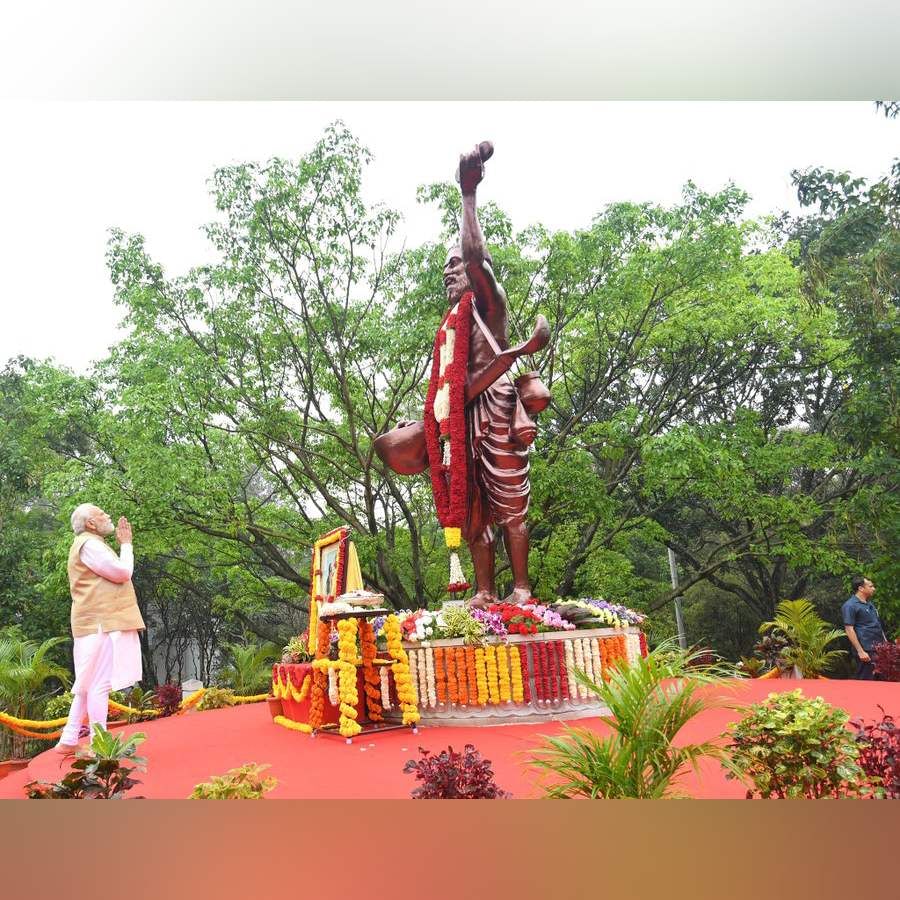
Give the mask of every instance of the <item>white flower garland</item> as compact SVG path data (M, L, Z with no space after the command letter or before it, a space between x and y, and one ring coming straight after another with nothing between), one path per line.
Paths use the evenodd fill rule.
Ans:
M574 642L575 667L583 672L586 670L584 655L583 639L576 639ZM587 689L579 682L577 688L577 692L578 698L583 700L587 698Z
M425 707L427 699L427 671L426 654L425 650L412 651L417 655L418 691L419 705Z
M450 559L450 584L460 584L465 582L465 575L462 568L461 563L457 554L453 552Z
M337 669L333 667L329 667L328 672L328 693L329 701L332 706L338 706L340 701L339 697L338 674Z
M435 675L434 672L434 657L433 648L429 646L425 651L425 662L427 685L427 693L422 695L423 701L427 695L427 701L429 708L435 708L437 704Z
M574 674L575 662L574 642L570 640L564 640L564 647L565 661L570 702L576 700L578 693L578 682Z
M379 667L381 695L381 705L386 710L390 710L392 707L390 696L390 692L388 676L389 666L384 665Z
M592 638L590 642L592 654L592 659L594 671L594 681L599 685L602 681L602 657L600 647L599 638Z
M418 677L416 652L411 650L406 652L408 657L409 674L413 691L416 691L418 682Z
M448 366L452 363L455 346L455 328L445 328L446 339L440 348L438 377L443 377L446 373ZM448 378L442 387L437 391L434 401L434 414L438 423L450 417L450 386ZM454 315L458 310L458 305L453 310Z
M585 671L589 679L593 682L597 680L595 676L592 654L592 641L588 638L583 638L583 652L585 660ZM585 689L586 699L592 695L589 689Z
M630 633L626 635L626 645L627 657L629 664L633 664L640 656L640 636L637 634Z

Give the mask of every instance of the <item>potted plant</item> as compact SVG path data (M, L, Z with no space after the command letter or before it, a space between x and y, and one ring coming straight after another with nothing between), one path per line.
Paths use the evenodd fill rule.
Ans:
M787 645L782 652L784 660L793 667L795 678L818 678L844 655L844 650L828 649L829 645L843 636L843 631L830 628L818 615L813 605L805 599L783 601L777 605L775 619L760 625L760 634L771 632L773 636L781 635L786 639Z

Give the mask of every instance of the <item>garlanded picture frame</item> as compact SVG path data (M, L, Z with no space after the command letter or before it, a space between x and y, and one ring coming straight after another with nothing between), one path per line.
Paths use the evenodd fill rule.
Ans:
M350 528L342 526L327 533L316 540L313 545L311 562L310 585L309 652L315 653L315 638L318 622L318 606L324 602L332 602L346 590Z

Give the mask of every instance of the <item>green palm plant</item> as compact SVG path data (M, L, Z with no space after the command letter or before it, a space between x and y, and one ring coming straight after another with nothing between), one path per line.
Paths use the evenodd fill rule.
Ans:
M46 684L55 679L67 687L70 683L70 673L51 659L51 650L68 639L61 637L46 640L40 644L22 637L14 631L0 632L0 708L17 718L31 718L39 715L52 692ZM15 756L25 751L25 739L13 734L11 742L11 752Z
M829 670L846 652L838 649L828 649L828 645L844 636L841 630L831 628L817 613L812 603L804 599L782 601L777 605L775 618L760 625L760 634L771 632L783 634L791 644L783 653L786 660L797 667L804 678L814 678Z
M532 752L529 764L545 774L544 794L551 798L654 799L677 796L676 782L690 767L697 771L701 758L712 757L729 767L729 760L718 741L673 745L676 736L686 724L706 709L726 705L707 690L735 674L734 668L726 663L699 664L701 653L682 651L667 642L633 663L613 671L608 681L596 684L578 670L575 678L598 696L611 712L601 718L612 731L606 737L584 728L566 727L560 737L545 738L545 743Z
M240 644L227 644L223 645L230 658L230 662L220 671L217 679L221 686L231 688L238 697L252 695L266 690L271 681L271 664L282 655L276 645L270 642L257 645L252 643Z

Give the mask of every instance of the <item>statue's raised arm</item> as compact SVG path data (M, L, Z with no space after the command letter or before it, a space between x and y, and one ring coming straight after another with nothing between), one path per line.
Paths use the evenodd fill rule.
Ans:
M495 277L491 258L486 249L484 238L477 215L477 185L484 179L484 163L493 155L493 145L485 140L472 150L461 155L457 175L462 193L462 217L460 241L463 264L479 308L488 326L495 335L501 347L505 348L508 342L506 310L507 297Z

